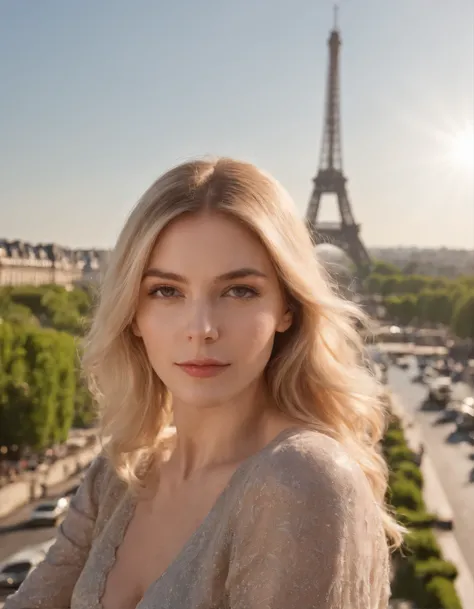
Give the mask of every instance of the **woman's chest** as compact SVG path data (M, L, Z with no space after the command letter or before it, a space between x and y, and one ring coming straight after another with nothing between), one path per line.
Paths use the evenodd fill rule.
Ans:
M136 505L129 499L125 499L110 516L95 540L85 566L74 590L71 609L159 609L182 607L210 608L215 604L213 599L223 597L228 564L228 533L225 526L226 517L221 510L214 509L205 502L194 501L163 505L157 510L150 510L143 504Z
M137 503L132 517L127 527L122 541L117 550L114 563L107 577L102 600L103 609L128 609L137 605L154 583L161 579L186 546L191 542L194 534L204 522L212 507L213 501L211 497L200 494L191 494L183 497L173 497L152 501L141 501Z

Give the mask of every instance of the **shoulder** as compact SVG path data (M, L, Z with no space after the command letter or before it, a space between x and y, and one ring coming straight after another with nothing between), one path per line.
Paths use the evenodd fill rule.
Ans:
M87 477L94 480L101 481L110 474L110 462L108 457L103 449L102 449L100 453L96 455L89 465L87 471Z
M261 496L277 498L292 498L296 504L301 506L309 504L319 507L347 508L355 499L360 504L374 503L372 491L365 475L357 463L340 443L326 435L309 429L294 429L258 456L247 479L247 486L258 489Z
M245 607L359 607L387 606L389 568L388 551L381 520L365 474L340 443L318 432L298 429L286 433L256 456L246 473L244 488L237 502L238 509L232 512L232 553L227 584L232 606Z
M328 557L336 554L349 543L354 547L366 544L385 550L381 512L365 474L357 463L339 442L319 432L299 429L284 435L281 441L275 442L257 456L246 473L246 478L238 493L231 519L238 539L255 536L257 529L265 530L269 536L278 535L285 531L289 538L298 540L299 545L304 538L316 553L323 546Z
M114 478L114 472L109 458L103 449L92 461L88 467L85 474L84 481L88 483L91 488L98 490L108 484Z
M120 489L125 486L116 473L109 458L103 449L92 461L85 471L84 477L77 493L76 500L81 501L86 501L98 508L105 502L113 490L115 494Z

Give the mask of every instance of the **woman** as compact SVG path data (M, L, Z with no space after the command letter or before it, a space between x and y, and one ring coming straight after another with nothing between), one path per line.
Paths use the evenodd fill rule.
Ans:
M86 345L84 364L101 409L102 436L107 438L104 451L91 466L46 559L6 603L6 609L334 609L386 609L389 595L389 557L387 539L398 546L402 533L385 508L386 468L377 448L385 424L376 384L361 362L362 345L354 325L359 311L336 295L314 257L313 246L304 224L298 219L290 199L276 181L253 166L228 159L188 162L164 174L143 196L122 230L105 279L100 302ZM166 452L163 436L172 421L177 430L170 456Z

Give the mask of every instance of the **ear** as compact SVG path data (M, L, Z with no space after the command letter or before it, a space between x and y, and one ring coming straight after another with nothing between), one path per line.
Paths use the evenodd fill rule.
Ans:
M289 308L288 308L282 317L279 323L276 328L276 332L282 333L286 331L291 327L293 320L293 311Z
M135 336L141 338L142 336L141 332L135 319L134 319L131 325L132 332L134 335Z

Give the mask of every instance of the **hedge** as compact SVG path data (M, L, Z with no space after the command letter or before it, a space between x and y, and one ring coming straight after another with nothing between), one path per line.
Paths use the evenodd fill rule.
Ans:
M426 602L428 603L427 606L433 609L463 609L460 601L456 593L452 582L440 576L435 576L426 584L427 597Z
M391 467L395 468L400 464L406 462L416 464L416 457L413 451L409 449L407 445L401 445L399 446L393 446L384 451L388 462L390 463Z
M424 503L421 489L412 481L401 476L396 476L390 490L391 492L391 503L394 508L406 508L411 510L420 511L424 511Z
M435 558L431 558L428 560L417 563L415 567L415 573L420 579L425 580L435 577L443 577L451 581L454 581L458 575L458 571L456 566L448 561Z
M395 446L406 445L404 435L402 429L393 428L395 429L389 429L386 434L384 438L384 448L389 448Z
M397 508L398 519L402 525L412 530L428 528L434 526L437 520L437 515L423 511L412 510L404 507Z
M410 553L412 553L419 560L427 560L432 558L441 559L441 550L435 536L430 528L420 530L409 532L406 536L405 541L406 547Z
M395 555L394 562L396 570L392 584L392 598L412 601L418 609L463 609L453 584L458 574L456 566L452 563L443 559L442 553L432 528L436 520L436 515L428 513L422 496L423 476L416 462L416 456L407 445L400 421L392 416L382 444L383 453L387 461L390 473L387 500L392 506L398 521L409 529L402 547Z
M422 473L420 469L416 464L409 462L403 462L403 461L399 463L396 474L397 477L403 477L409 480L414 482L418 488L422 489L424 484L423 477Z

